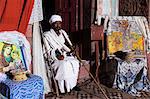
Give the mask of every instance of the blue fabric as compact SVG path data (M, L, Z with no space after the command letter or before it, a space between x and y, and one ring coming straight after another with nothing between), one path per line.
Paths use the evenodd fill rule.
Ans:
M150 82L147 77L147 71L145 59L140 59L142 60L137 60L130 62L122 61L118 61L118 68L115 81L114 80L114 85L112 85L116 88L123 90L123 91L128 93L134 96L138 96L142 95L140 93L141 91L145 91L149 92L150 90Z
M34 75L30 75L30 76L27 80L21 81L19 82L8 79L7 80L6 79L4 83L9 86L10 90L10 99L43 99L44 93L43 94L44 90L43 81L41 77Z

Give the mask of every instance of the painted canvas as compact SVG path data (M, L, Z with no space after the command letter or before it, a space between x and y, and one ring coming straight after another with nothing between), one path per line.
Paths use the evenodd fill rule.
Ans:
M6 43L4 42L0 42L0 66L7 67L9 67L9 69L15 72L20 71L22 71L26 70L24 62L23 57L21 50L21 49L20 47L13 44Z
M112 34L110 35L108 35L108 49L110 54L113 54L115 52L123 49L123 33L121 32L112 32Z
M108 54L110 55L114 53L114 52L121 51L136 51L134 52L138 55L143 55L145 51L145 45L144 36L138 25L135 20L132 20L127 18L125 19L114 19L110 21L109 25L110 30L107 35Z

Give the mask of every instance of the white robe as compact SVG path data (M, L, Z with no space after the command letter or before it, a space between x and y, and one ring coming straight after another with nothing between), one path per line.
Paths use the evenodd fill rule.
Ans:
M61 34L58 36L53 29L50 29L50 31L46 32L43 34L44 50L44 56L49 62L51 66L48 68L52 68L54 71L54 76L57 81L58 81L58 85L61 93L65 93L65 88L63 87L66 87L68 93L71 89L76 86L77 82L79 67L79 61L73 56L67 56L66 53L72 51L63 43L65 43L65 39L66 39L68 43L72 46L72 44L68 37L67 33L63 30L60 30ZM57 59L54 51L58 49L64 56L64 60L59 60ZM63 50L63 51L61 50L62 48ZM47 65L48 67L48 64Z

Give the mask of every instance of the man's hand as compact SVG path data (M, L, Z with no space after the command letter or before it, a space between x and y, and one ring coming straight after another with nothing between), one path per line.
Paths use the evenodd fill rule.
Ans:
M58 49L55 51L56 56L58 60L63 60L64 58L63 54L62 56Z
M64 56L63 55L59 55L58 57L57 55L58 60L63 60L64 58Z

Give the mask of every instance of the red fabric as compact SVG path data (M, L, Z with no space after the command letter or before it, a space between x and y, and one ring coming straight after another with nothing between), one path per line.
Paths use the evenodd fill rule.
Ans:
M27 28L28 23L29 21L33 6L34 0L0 0L0 31L7 31L16 30L22 33L25 33Z

